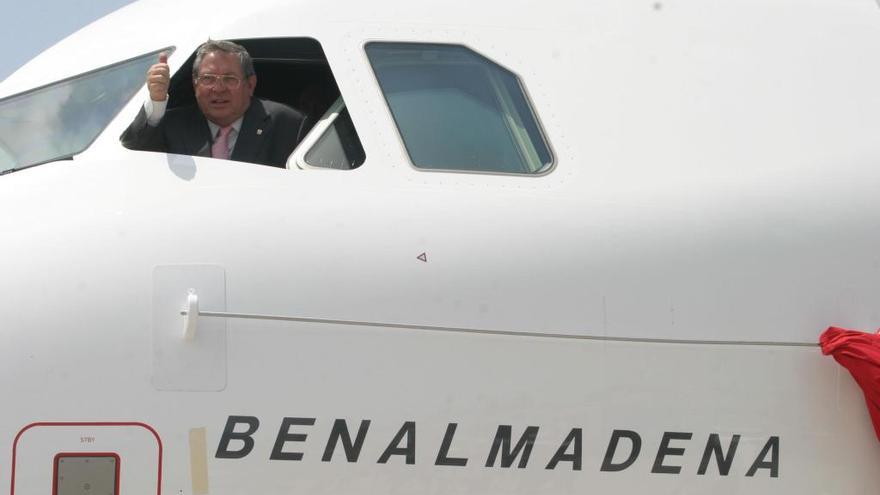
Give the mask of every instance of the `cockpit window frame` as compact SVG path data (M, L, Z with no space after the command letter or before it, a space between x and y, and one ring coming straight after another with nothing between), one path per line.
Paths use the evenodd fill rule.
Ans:
M415 171L428 173L478 175L539 178L545 177L555 171L558 163L557 156L551 143L548 134L528 89L521 74L487 56L466 43L430 42L403 40L373 39L363 43L361 47L366 62L372 72L380 96L395 129L398 142L409 166ZM549 156L549 161L540 169L533 173L467 169L435 168L420 167L416 165L405 141L399 125L375 68L367 50L370 45L419 45L461 48L509 73L515 78L522 97L533 119L538 133Z

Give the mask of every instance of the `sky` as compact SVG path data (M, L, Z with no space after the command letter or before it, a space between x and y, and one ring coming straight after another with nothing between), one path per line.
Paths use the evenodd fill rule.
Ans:
M4 56L0 58L0 81L4 80L17 69L49 47L88 24L132 2L134 0L3 0L3 27L0 31L0 46L4 46Z

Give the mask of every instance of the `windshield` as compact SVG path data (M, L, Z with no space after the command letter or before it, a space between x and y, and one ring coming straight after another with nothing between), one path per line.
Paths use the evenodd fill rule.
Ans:
M0 175L27 167L60 159L68 158L85 150L143 85L148 68L157 61L157 55L161 50L171 53L171 49L164 49L92 71L0 100Z

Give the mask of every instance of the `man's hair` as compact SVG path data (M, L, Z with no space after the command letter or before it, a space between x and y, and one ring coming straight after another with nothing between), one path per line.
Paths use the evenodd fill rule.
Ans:
M192 69L192 75L194 79L198 77L198 70L205 55L212 52L222 52L237 55L239 58L242 71L245 79L255 74L252 58L244 47L231 41L221 40L209 40L198 48Z

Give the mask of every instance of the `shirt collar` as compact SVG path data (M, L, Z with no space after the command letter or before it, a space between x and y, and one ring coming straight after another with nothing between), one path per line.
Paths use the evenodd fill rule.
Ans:
M221 127L218 125L208 120L209 129L210 129L212 140L216 137ZM236 134L240 133L240 129L243 121L243 116L242 116L232 123L231 126Z

